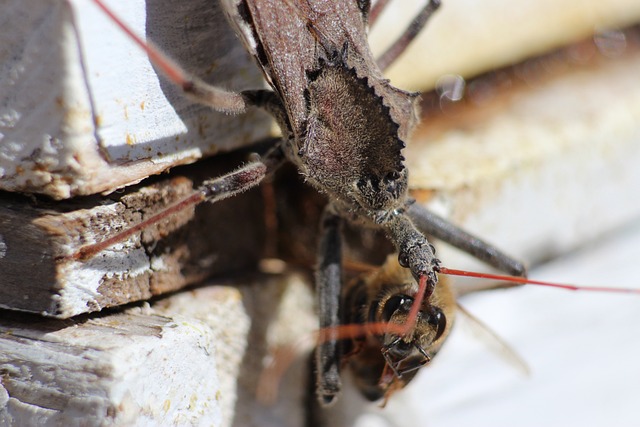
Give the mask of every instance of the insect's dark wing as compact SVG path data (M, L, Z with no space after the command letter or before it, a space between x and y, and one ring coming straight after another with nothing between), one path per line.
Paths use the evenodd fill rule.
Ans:
M234 24L238 27L247 47L257 60L267 80L282 100L294 133L302 127L306 114L304 92L307 85L306 72L315 68L318 44L306 25L308 20L301 8L303 4L298 0L226 0L230 4L230 13Z
M370 50L368 42L366 11L360 10L364 2L353 0L309 0L308 2L314 30L324 39L319 41L327 45L331 50L340 51L346 44L348 47L347 64L356 71L358 77L367 79L369 85L379 97L383 98L386 106L390 108L390 115L394 122L400 125L398 135L404 141L418 122L416 111L416 95L398 89L390 85L381 72Z
M302 135L308 114L308 107L304 95L309 83L308 74L318 70L320 58L325 58L348 47L347 64L356 71L357 77L366 78L377 96L384 97L391 110L391 118L400 125L399 137L404 140L417 122L415 115L415 96L390 86L384 79L373 58L368 46L365 17L360 7L366 7L355 0L223 0L226 9L249 51L254 55L269 83L279 95L287 111L293 133L297 138Z

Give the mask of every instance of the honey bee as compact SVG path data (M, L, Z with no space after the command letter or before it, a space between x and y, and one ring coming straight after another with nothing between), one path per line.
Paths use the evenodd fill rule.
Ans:
M344 342L343 349L345 364L351 371L355 384L365 398L372 401L387 398L395 391L405 387L416 375L419 369L428 364L440 349L451 331L456 310L456 301L454 292L449 281L442 277L438 286L428 301L423 301L415 326L407 335L402 335L392 332L357 337ZM341 297L342 305L342 324L405 324L418 289L418 285L408 270L401 267L393 256L389 256L386 262L379 268L355 278L344 287Z

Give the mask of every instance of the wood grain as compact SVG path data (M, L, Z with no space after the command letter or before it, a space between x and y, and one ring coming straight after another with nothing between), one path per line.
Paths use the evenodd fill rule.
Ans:
M211 174L222 173L241 161L244 155L228 155L192 168L178 170L173 174L107 197L78 198L62 203L27 198L5 193L0 195L0 229L4 250L0 262L0 306L63 318L144 299L181 288L210 276L254 269L263 250L265 229L261 193L253 191L214 205L206 204L183 211L167 220L107 249L87 260L77 261L70 258L82 245L98 242L141 221L145 217L189 195L195 185Z

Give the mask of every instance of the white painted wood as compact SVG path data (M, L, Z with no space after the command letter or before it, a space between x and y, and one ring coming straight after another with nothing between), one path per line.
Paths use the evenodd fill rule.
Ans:
M216 355L216 337L208 326L192 318L180 317L170 318L134 309L127 312L76 323L72 322L63 323L35 321L4 322L0 329L0 364L3 374L0 408L0 423L4 425L83 426L220 425L222 418L220 403L221 384L218 375Z
M274 406L264 406L255 401L257 382L272 347L308 334L318 322L312 313L312 289L295 274L252 281L247 280L221 285L211 285L156 301L151 305L127 309L123 312L87 319L61 321L16 315L13 320L4 319L0 325L0 371L4 374L0 392L0 425L81 426L244 426L276 426L295 427L303 424L303 404L307 365L301 361L288 371L279 390L279 398ZM301 356L311 348L300 348Z
M32 200L7 193L0 194L0 307L63 318L148 299L163 293L172 292L211 276L220 276L249 269L253 270L263 254L264 229L262 200L256 191L239 195L224 203L202 205L196 209L192 206L175 213L169 218L117 242L88 257L74 258L88 244L99 243L137 225L144 219L193 194L194 178L220 172L220 157L183 169L183 175L174 174L147 185L133 187L107 197L78 199L71 201L33 204Z
M155 72L144 52L129 40L89 1L79 0L36 1L4 0L0 79L0 189L44 193L56 198L110 191L181 164L188 163L207 155L243 146L269 134L270 122L264 114L255 112L237 117L212 112L209 108L187 101L176 88ZM236 90L258 88L263 85L260 73L228 26L216 2L196 0L184 1L178 9L170 1L156 2L147 8L144 0L108 3L142 36L151 38L190 71L212 83Z

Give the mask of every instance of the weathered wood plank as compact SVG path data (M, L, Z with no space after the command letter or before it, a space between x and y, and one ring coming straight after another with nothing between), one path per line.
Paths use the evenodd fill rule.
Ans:
M0 425L120 426L125 425L169 425L264 426L264 415L279 420L277 425L301 426L304 418L302 402L306 386L305 363L298 364L288 373L279 391L279 400L275 407L263 407L257 403L255 395L258 379L271 348L307 333L315 327L311 288L294 275L266 277L208 286L156 300L152 305L62 321L0 311L0 370L3 380L0 386Z
M0 411L2 425L36 425L105 426L153 424L158 425L193 425L197 424L220 425L222 421L220 399L222 387L218 372L233 371L232 360L218 360L218 346L225 343L207 324L193 317L179 316L173 318L135 308L122 313L72 321L36 320L32 317L22 316L17 320L5 320L0 327L0 369L3 375L2 390L4 396ZM208 303L224 305L233 322L229 328L242 329L236 338L241 342L248 327L248 320L242 311L237 296L226 294L222 289L216 299L210 299ZM217 371L218 362L224 362L225 370Z
M255 110L237 117L212 112L209 108L191 102L154 70L145 54L129 40L88 0L31 1L10 0L3 5L0 59L0 126L0 189L45 194L57 199L112 191L181 164L190 163L205 156L246 146L269 134L271 121L265 114ZM111 3L141 36L150 38L186 68L205 80L235 90L261 87L264 83L260 72L228 25L217 1L185 0L178 9L171 1L134 1Z
M245 156L236 154L224 156L187 169L179 170L170 176L105 197L87 197L61 203L55 203L7 194L0 195L0 234L4 249L0 262L0 306L64 318L144 299L181 288L210 276L254 269L263 251L265 232L262 199L259 191L250 192L215 205L207 204L185 210L167 220L105 250L85 261L69 258L84 245L99 242L184 197L210 173L215 175L234 167Z

